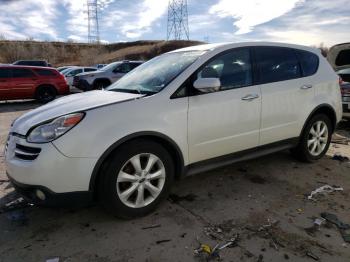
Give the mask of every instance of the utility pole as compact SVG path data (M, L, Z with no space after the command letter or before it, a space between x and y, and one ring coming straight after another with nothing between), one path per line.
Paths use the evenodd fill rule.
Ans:
M98 11L98 7L97 0L87 0L87 4L88 24L88 42L91 43L99 43L100 41L99 30Z
M187 0L169 0L168 9L167 33L167 40L189 40L189 34L188 17L187 4Z

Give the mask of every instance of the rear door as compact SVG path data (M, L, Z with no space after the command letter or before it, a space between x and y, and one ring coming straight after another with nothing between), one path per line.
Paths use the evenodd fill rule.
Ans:
M35 94L35 90L38 84L39 79L38 76L33 73L30 69L26 68L13 68L12 71L12 80L11 95L15 98L21 99L28 98L33 98Z
M305 120L305 114L312 105L314 94L314 89L310 78L302 78L302 72L295 49L280 47L254 47L255 58L257 65L258 82L260 85L262 96L261 125L260 134L260 145L264 145L291 138L298 137Z
M11 84L12 86L11 79L11 70L8 68L1 68L0 66L0 100L12 99L11 98Z

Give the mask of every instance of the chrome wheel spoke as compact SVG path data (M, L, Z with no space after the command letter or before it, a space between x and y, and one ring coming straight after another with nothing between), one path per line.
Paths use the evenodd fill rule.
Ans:
M130 197L135 191L138 188L138 184L137 183L133 183L129 188L120 194L120 198L125 201L127 201Z
M145 202L144 197L144 186L145 185L141 184L138 186L137 195L135 206L137 207L141 207L144 206Z
M307 142L308 149L311 145L313 145L316 140L316 138L311 138L313 139L309 139Z
M150 153L147 163L146 168L144 169L146 172L150 172L150 171L156 162L157 162L158 158L155 156L151 154Z
M145 188L149 191L154 198L156 198L160 192L160 189L156 187L149 182L146 182L145 184Z
M130 161L136 172L136 173L140 173L142 170L141 168L140 155L138 155L134 156L134 157L130 159Z
M313 126L310 131L310 134L314 137L318 136L317 135L316 132L314 128L314 126Z
M320 137L320 141L324 143L326 143L328 139L327 137Z
M156 179L163 178L165 177L164 172L163 170L160 170L156 172L155 173L149 174L147 178L150 180L154 180Z
M118 177L117 182L136 182L138 179L139 178L134 175L131 175L122 171L121 171Z
M329 133L328 132L328 128L325 122L321 121L316 121L313 125L310 130L309 134L309 138L307 141L307 147L311 155L315 156L319 156L323 152L327 145Z

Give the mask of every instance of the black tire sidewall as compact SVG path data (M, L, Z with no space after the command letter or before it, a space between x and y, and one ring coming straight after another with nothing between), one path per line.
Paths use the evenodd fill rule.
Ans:
M104 207L110 212L120 218L130 218L143 216L153 211L168 195L174 179L174 164L170 155L166 150L166 149L156 142L139 139L141 140L136 140L121 146L109 159L104 173L99 184L99 199ZM161 192L157 198L152 203L145 207L139 208L132 208L127 206L119 199L116 186L117 184L117 178L120 170L127 161L132 157L141 153L152 153L162 160L166 173L165 183Z
M321 158L325 155L329 148L333 130L332 126L331 121L328 116L327 116L323 114L313 116L310 121L308 121L303 133L300 145L299 144L300 149L298 153L302 153L301 158L306 161L309 162L313 162ZM311 155L308 149L307 144L309 134L311 129L315 122L317 122L318 121L322 121L327 125L328 131L328 138L326 146L322 152L322 153L317 156L315 156Z
M54 100L56 97L56 92L54 88L50 86L41 86L43 87L39 87L37 93L37 100L42 103L47 103ZM51 97L49 98L44 98L43 95L46 92L44 91L49 91L51 95Z

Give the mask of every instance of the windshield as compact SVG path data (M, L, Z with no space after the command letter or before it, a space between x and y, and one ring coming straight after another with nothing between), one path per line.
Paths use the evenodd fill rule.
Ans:
M145 94L152 94L157 93L170 83L173 79L185 70L189 66L200 56L205 52L203 51L189 51L185 52L177 52L164 54L154 58L133 70L118 81L107 88L107 90L114 91L127 92Z
M118 65L122 63L120 62L116 62L109 64L99 69L99 71L105 71L114 70L114 68Z

